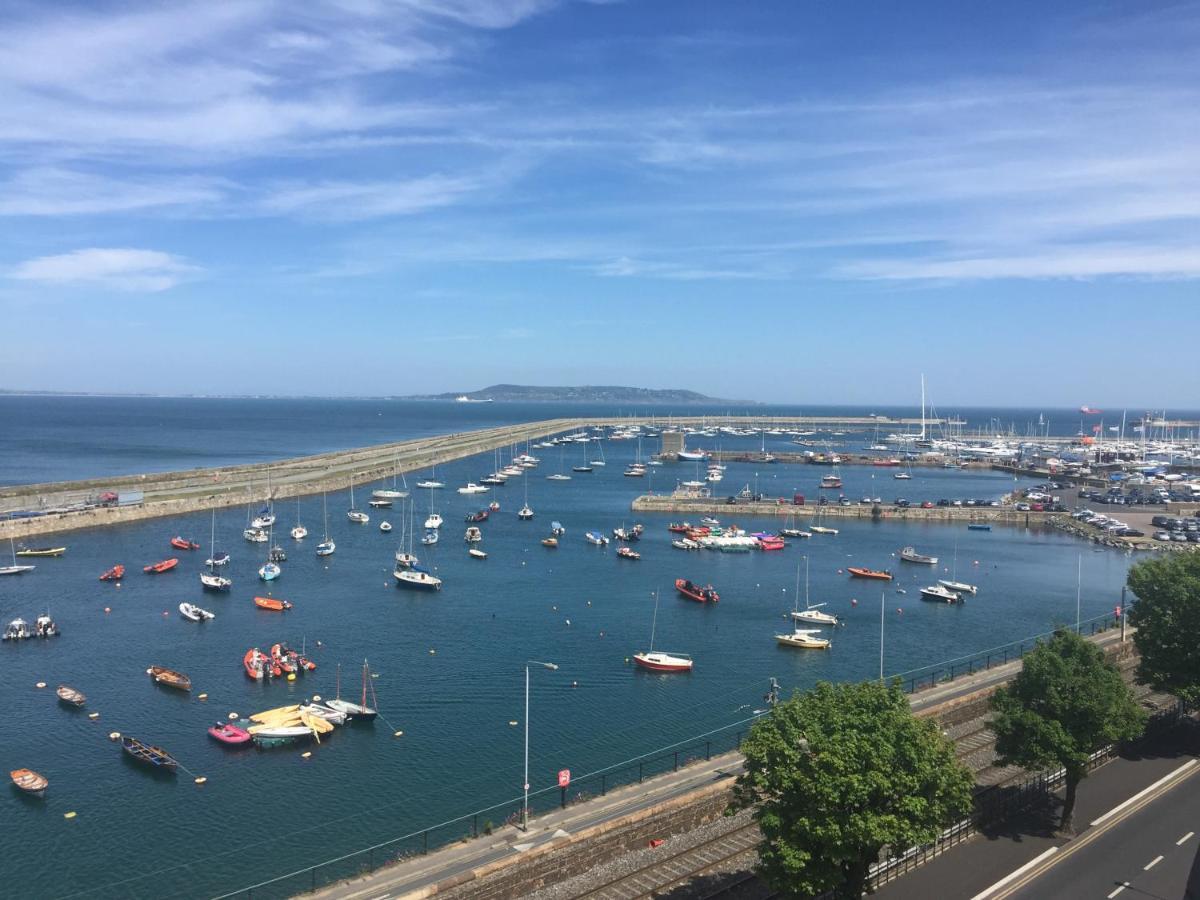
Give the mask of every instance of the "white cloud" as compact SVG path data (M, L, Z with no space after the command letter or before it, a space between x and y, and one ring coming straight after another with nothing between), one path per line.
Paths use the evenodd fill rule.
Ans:
M174 207L204 207L216 204L224 197L227 185L220 179L198 176L183 176L171 178L116 178L53 167L41 167L18 172L5 182L0 182L0 216L57 216L152 210Z
M93 286L133 292L159 292L169 289L200 270L175 256L159 251L129 248L86 248L63 254L38 257L18 264L9 274L9 278L46 284L72 286Z
M433 175L425 177L400 181L362 182L331 181L311 183L297 183L281 186L269 192L261 205L267 213L292 214L327 221L349 221L389 216L408 215L453 204L479 187L479 183L471 178Z

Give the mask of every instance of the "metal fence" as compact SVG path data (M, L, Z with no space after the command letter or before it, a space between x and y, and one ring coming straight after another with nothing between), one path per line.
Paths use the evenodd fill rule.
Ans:
M946 829L933 843L911 848L872 867L869 877L870 890L875 890L925 863L984 829L1004 821L1043 802L1065 781L1065 769L1040 773L1016 785L990 787L976 794L974 810L970 817ZM1170 708L1158 711L1151 716L1144 733L1137 741L1145 740L1176 724L1190 710L1181 701ZM1090 756L1088 767L1089 772L1116 757L1122 749L1117 745L1107 745Z
M476 838L508 825L520 824L522 797L516 797L419 830L219 896L215 900L288 897L370 872L451 844ZM551 786L529 794L530 816L607 794L611 790L674 771L696 762L738 749L756 716L586 775L573 777L568 791ZM967 657L892 677L901 677L903 688L909 694L1023 658L1050 632ZM1094 635L1120 624L1111 614L1080 623L1081 633ZM941 840L957 840L965 822L953 827L933 846L907 851L920 856L921 861L939 851ZM1004 796L1007 804L1020 802ZM1042 795L1051 788L1041 785ZM1031 792L1037 779L1029 781Z
M457 842L465 842L508 825L520 825L522 797L511 799L384 842L219 896L214 900L289 897L379 869ZM568 790L550 787L529 794L530 817L602 796L617 788L640 783L651 777L677 771L684 767L738 749L752 722L751 718L634 759L572 779Z

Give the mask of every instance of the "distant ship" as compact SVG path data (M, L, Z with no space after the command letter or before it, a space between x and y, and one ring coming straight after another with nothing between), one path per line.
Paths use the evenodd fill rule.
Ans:
M1085 405L1080 407L1080 411L1082 414L1089 415L1101 414L1104 411L1092 408Z
M466 395L460 395L455 398L455 402L462 403L487 403L494 402L493 398L477 399L471 398Z

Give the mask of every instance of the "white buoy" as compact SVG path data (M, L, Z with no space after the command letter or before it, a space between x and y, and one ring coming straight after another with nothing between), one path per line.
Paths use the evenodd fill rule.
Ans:
M35 686L35 687L39 689L43 689L47 686L46 682L37 682Z

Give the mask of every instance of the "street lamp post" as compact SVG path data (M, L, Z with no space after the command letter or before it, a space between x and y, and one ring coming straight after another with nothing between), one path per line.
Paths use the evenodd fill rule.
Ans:
M529 790L529 708L530 686L530 668L535 665L551 670L558 670L558 664L532 660L528 660L525 666L525 705L524 728L524 776L523 787L524 797L522 811L522 830L527 832L529 806L528 802Z

